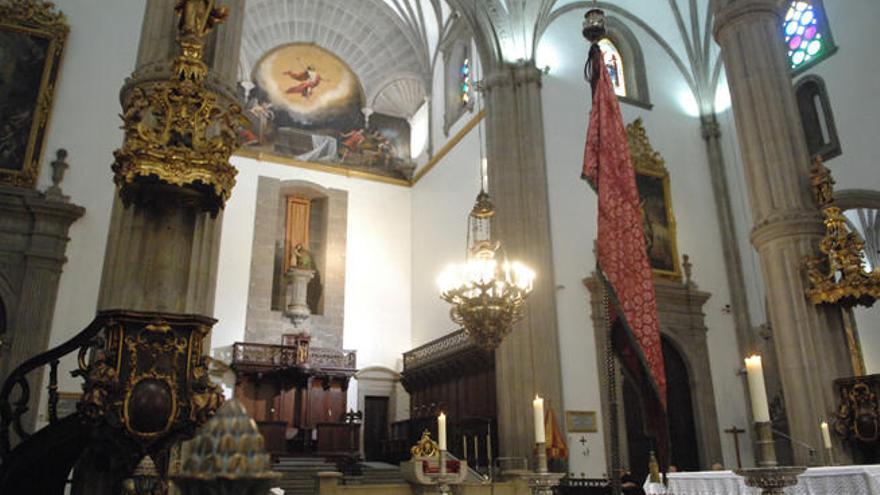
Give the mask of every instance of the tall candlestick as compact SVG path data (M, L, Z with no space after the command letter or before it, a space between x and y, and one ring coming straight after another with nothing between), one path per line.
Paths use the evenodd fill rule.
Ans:
M824 446L827 449L831 449L832 445L828 423L826 421L822 421L820 425Z
M474 465L475 467L479 465L479 450L478 435L474 435L473 439L474 455Z
M534 421L535 443L545 443L546 441L544 422L544 402L542 398L536 395L536 397L533 402L534 416Z
M446 414L441 412L438 418L438 445L440 450L443 451L447 450L446 437Z
M468 448L467 439L466 435L462 435L463 449L463 457L466 463L468 460Z
M753 413L754 421L758 423L770 422L770 416L765 384L761 356L754 355L745 359L746 368Z

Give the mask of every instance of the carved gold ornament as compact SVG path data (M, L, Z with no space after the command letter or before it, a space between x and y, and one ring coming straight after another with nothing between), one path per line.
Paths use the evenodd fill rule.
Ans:
M125 138L122 147L114 153L115 161L112 167L115 183L119 186L121 199L126 203L163 202L169 192L183 201L216 214L230 196L237 172L229 162L229 156L239 147L238 130L247 123L238 104L222 103L217 93L204 87L208 67L202 60L204 48L204 36L225 19L228 13L225 7L216 7L214 0L178 0L175 9L179 15L178 36L179 53L173 63L173 75L170 81L135 87L128 96L122 116Z
M411 449L411 453L412 457L435 457L439 455L439 448L437 443L431 439L431 435L429 431L425 430L422 435L421 439Z
M813 304L839 304L849 307L857 305L871 306L880 295L880 271L866 272L863 262L864 242L858 234L851 231L840 208L833 204L833 189L834 181L829 171L822 162L821 157L816 157L811 172L811 182L815 198L822 211L826 233L819 245L822 256L808 256L805 260L809 285L805 293Z

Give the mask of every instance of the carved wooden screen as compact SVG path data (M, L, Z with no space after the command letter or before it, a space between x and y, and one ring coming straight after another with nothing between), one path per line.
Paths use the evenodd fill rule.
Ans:
M310 200L301 197L289 196L287 201L285 248L284 269L285 273L291 267L291 257L295 247L299 244L309 250L309 230L310 208Z

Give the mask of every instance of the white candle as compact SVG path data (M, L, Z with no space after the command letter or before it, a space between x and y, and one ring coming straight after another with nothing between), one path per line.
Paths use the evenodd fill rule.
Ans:
M753 355L745 359L749 389L751 398L754 421L758 423L769 422L770 417L761 357L756 355Z
M538 443L545 443L546 441L544 422L544 403L543 399L536 395L536 397L533 402L534 418L535 442Z
M438 417L438 439L439 449L443 451L447 450L446 437L446 415L442 411Z
M821 430L823 439L824 447L827 449L831 449L832 445L828 423L826 421L822 421L820 425Z

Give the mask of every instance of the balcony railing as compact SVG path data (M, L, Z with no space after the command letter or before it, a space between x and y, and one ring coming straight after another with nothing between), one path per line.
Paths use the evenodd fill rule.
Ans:
M462 329L446 335L440 338L404 353L404 371L410 370L441 361L450 356L460 354L464 352L476 349L476 346L465 331Z
M233 349L232 366L240 370L251 369L263 371L277 371L295 368L307 368L319 370L338 370L352 373L356 371L356 351L312 347L305 343L293 343L286 345L251 343L244 343L240 342L234 344Z

